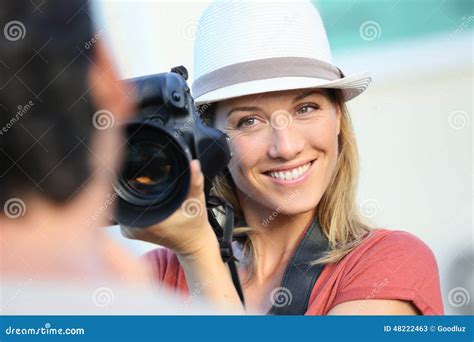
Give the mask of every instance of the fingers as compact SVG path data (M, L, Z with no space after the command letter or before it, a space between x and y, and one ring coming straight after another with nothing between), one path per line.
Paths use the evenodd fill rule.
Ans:
M204 176L201 170L200 164L199 160L196 159L191 161L190 165L191 173L191 184L189 193L188 197L192 197L199 198L202 194L203 196L204 186Z

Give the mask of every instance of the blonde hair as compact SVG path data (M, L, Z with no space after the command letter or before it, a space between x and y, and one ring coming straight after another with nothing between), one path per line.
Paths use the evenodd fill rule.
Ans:
M329 96L332 102L337 105L341 112L340 133L338 137L338 154L336 166L331 180L318 205L317 214L322 231L329 243L329 249L321 258L314 260L312 264L320 264L337 263L362 242L372 228L369 224L360 214L356 204L356 197L358 181L359 159L355 136L348 110L342 97L342 93L338 90L329 90ZM244 217L235 191L235 185L229 174L217 176L213 184L213 194L225 199L234 207L237 220ZM255 273L257 253L252 241L252 236L257 233L251 227L236 227L234 231L237 239L242 244L245 255L251 260L248 283ZM205 123L213 125L214 121L214 106L206 105L205 110L199 109Z

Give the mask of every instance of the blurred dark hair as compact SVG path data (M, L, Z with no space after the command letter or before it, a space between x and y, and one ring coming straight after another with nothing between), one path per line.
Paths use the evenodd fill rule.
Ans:
M89 178L90 172L88 147L94 130L92 119L95 109L89 95L88 72L91 61L93 48L85 45L94 36L87 0L48 1L36 2L28 0L2 1L0 16L0 27L3 33L0 37L0 204L1 208L9 198L35 193L52 202L63 203L72 197Z

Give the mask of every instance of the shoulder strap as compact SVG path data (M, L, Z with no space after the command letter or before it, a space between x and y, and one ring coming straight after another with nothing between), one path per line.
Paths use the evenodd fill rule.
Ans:
M276 289L276 292L272 293L272 302L273 306L267 314L270 315L304 315L307 310L310 296L315 283L324 268L324 265L311 265L310 263L322 256L323 253L328 250L328 241L324 236L320 227L319 220L315 218L305 233L285 271L280 288Z
M234 223L234 209L227 201L215 196L210 196L207 200L207 204L209 212L209 221L215 232L219 242L221 257L223 262L228 264L233 283L236 290L243 305L245 306L245 301L242 286L239 277L236 262L238 261L234 256L232 246ZM224 226L222 228L211 209L219 206L222 206L225 211L225 219Z

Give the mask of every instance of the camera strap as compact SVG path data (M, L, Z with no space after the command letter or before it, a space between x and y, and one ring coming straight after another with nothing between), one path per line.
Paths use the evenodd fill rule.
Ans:
M227 263L231 274L232 281L242 303L245 307L245 300L237 269L236 263L237 259L234 257L232 246L234 223L234 208L227 202L220 198L211 195L207 201L209 209L209 220L216 233L218 240L220 249L221 257L224 263ZM218 206L222 206L225 211L225 220L224 227L221 227L214 215L211 209Z
M272 293L272 307L267 313L267 315L304 315L308 308L310 296L316 282L324 268L321 264L312 265L312 262L323 256L323 255L329 248L329 244L322 231L318 218L316 216L306 230L285 270L280 286L275 293ZM224 262L228 264L230 270L233 283L243 304L245 305L243 293L237 270L236 263L237 259L233 256L232 244L234 221L234 212L231 205L218 197L210 196L208 203L209 209L222 205L225 209L225 223L223 229L220 225L215 217L213 211L209 210L209 219L217 234L220 247L221 256ZM239 225L246 225L243 220Z
M328 249L329 245L327 240L324 236L321 229L318 218L315 218L307 229L295 252L287 266L280 286L276 291L272 293L272 308L268 311L267 315L304 315L308 309L309 299L313 288L325 265L312 265L311 263L322 256Z

